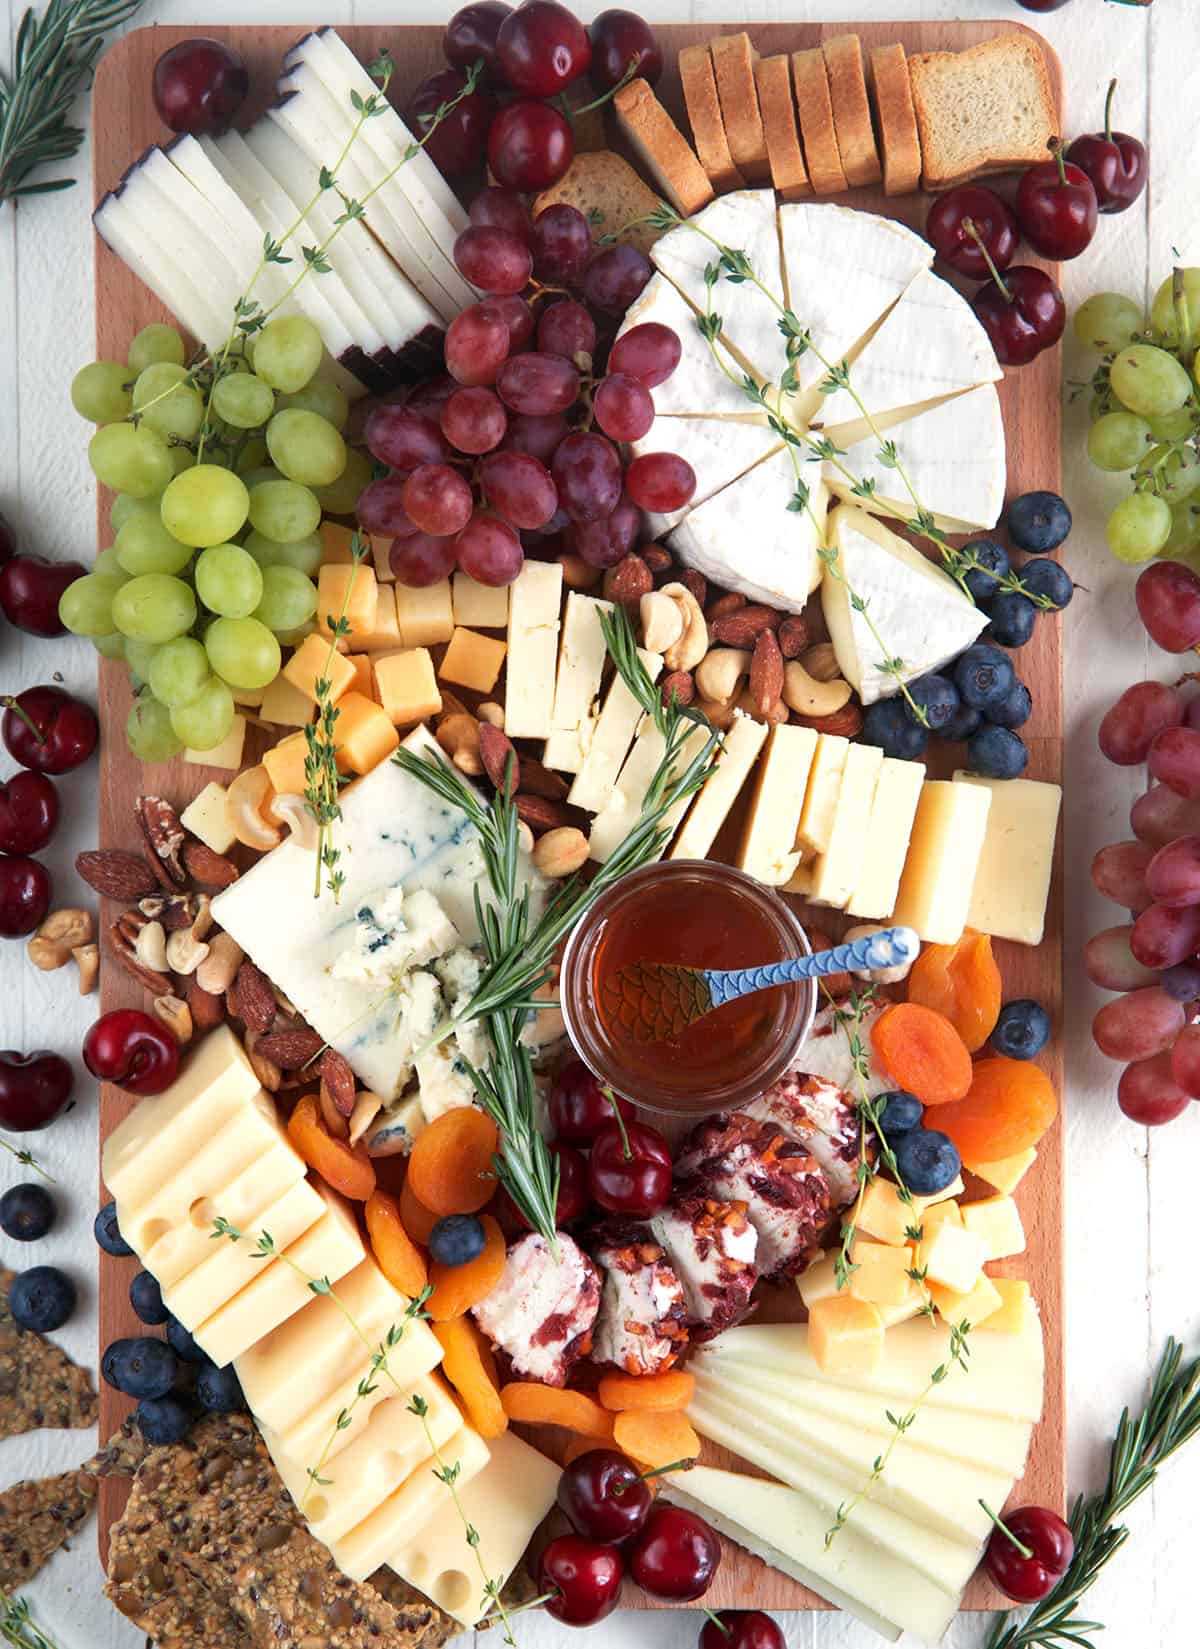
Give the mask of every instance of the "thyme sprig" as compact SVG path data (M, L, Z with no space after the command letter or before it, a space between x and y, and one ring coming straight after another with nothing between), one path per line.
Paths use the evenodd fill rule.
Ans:
M996 1619L985 1649L1092 1649L1093 1635L1104 1629L1101 1622L1084 1618L1079 1611L1082 1598L1103 1568L1128 1539L1128 1528L1120 1521L1132 1503L1154 1483L1159 1468L1185 1443L1200 1434L1200 1357L1184 1363L1181 1345L1172 1337L1167 1341L1153 1377L1146 1405L1135 1420L1127 1407L1123 1410L1113 1439L1105 1485L1097 1494L1076 1497L1069 1520L1075 1543L1074 1557L1060 1582L1020 1620L1011 1612Z
M18 1163L33 1170L49 1183L56 1183L53 1176L43 1167L33 1152L27 1148L17 1148L5 1139L0 1138L0 1146L14 1157Z
M351 573L337 618L327 615L326 622L330 635L329 650L320 676L312 685L316 700L316 718L304 726L306 753L304 765L306 806L317 825L317 844L314 863L314 897L320 897L322 872L336 904L346 877L340 867L341 853L332 840L333 826L341 819L340 792L343 781L337 763L336 724L340 714L332 696L331 668L341 640L350 636L348 609L359 566L366 555L366 542L356 529L350 540Z

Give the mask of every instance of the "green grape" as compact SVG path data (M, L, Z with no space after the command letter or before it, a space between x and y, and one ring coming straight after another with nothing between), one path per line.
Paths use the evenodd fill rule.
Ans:
M1156 292L1151 309L1151 326L1168 347L1177 348L1180 344L1178 319L1173 290L1174 274L1163 281ZM1183 300L1187 313L1186 325L1188 335L1183 343L1190 354L1200 343L1200 267L1189 267L1181 270L1183 286Z
M115 548L110 547L98 552L91 570L95 574L116 580L119 584L125 582L130 575L121 565L117 558Z
M196 462L196 454L189 445L176 444L169 447L169 451L173 475L177 475L195 466Z
M1196 414L1193 409L1185 406L1169 413L1146 420L1156 441L1171 442L1190 438L1197 421Z
M161 362L147 367L136 380L133 391L133 410L140 412L145 424L164 436L174 436L188 441L197 435L204 420L204 402L202 396L189 382L186 367L168 362Z
M193 589L180 579L162 574L146 574L132 578L114 593L112 605L112 623L122 634L137 640L162 643L181 635L191 628L196 618L196 604Z
M192 703L212 677L206 651L201 643L188 636L180 636L158 648L149 668L148 683L155 697L169 708Z
M1171 528L1167 539L1159 553L1160 558L1190 562L1190 558L1200 553L1200 505L1188 499L1180 499L1170 505Z
M211 750L223 741L232 727L235 707L229 685L211 674L198 695L188 703L175 706L170 710L170 721L174 732L187 748L198 751Z
M267 445L273 462L285 477L311 487L327 486L341 475L346 465L346 446L340 433L322 417L309 411L290 409L275 414L267 427Z
M301 390L293 394L279 396L277 409L296 408L317 413L339 430L343 430L349 416L349 401L341 389L336 385L323 379L315 378Z
M279 672L282 657L279 644L269 629L255 618L218 617L207 629L204 642L212 669L231 687L248 691L267 686Z
M113 423L125 418L132 408L131 374L128 368L119 362L97 361L84 366L75 375L72 381L70 393L73 406L82 417L97 424Z
M249 490L270 481L276 481L284 479L279 470L269 463L252 468L238 471Z
M321 504L311 490L291 480L261 482L250 490L249 519L252 527L261 534L278 542L290 542L311 536L318 528L321 518Z
M132 676L138 681L144 683L148 681L150 666L159 649L159 644L126 637L124 641L125 658Z
M1152 444L1150 426L1145 420L1130 412L1112 412L1099 418L1090 428L1087 439L1087 452L1090 460L1098 469L1115 472L1132 469L1147 454Z
M323 546L319 532L286 544L277 542L256 531L251 531L245 541L245 547L263 569L275 566L291 567L310 577L316 574L323 558Z
M122 493L117 493L111 506L109 520L114 536L129 518L144 511L159 515L159 501L157 497L145 498L138 498Z
M185 357L183 338L175 327L161 323L150 323L139 331L130 344L127 358L129 367L138 375L151 365L163 363L183 365Z
M292 566L276 565L267 568L262 575L262 598L253 616L277 634L291 632L307 622L317 610L317 590L311 579Z
M340 476L331 483L315 489L319 501L326 512L335 515L353 515L359 494L372 479L372 465L367 455L355 448L348 448L345 467Z
M282 647L294 648L316 630L316 624L311 621L297 627L293 630L275 632L278 640Z
M246 550L234 544L227 543L205 549L198 557L195 570L196 591L209 611L228 617L243 618L252 613L260 602L263 590L263 576L256 561Z
M1158 416L1175 411L1187 400L1192 388L1188 374L1176 359L1166 351L1153 345L1135 344L1124 348L1114 359L1110 368L1111 388L1126 408L1145 417Z
M164 527L159 510L132 515L117 533L114 545L117 560L126 573L134 576L149 573L177 574L187 566L193 555L191 547L180 542Z
M119 661L124 659L124 652L125 640L117 631L106 635L90 637L94 647L99 655L108 659Z
M237 429L255 429L267 422L275 408L275 391L260 377L245 373L233 373L221 378L212 389L211 406L225 422Z
M278 473L270 463L265 438L260 435L254 435L247 439L238 456L235 467L237 472L246 480L248 487L256 483L248 478L254 474L257 480L278 478ZM260 470L264 472L260 475L255 474Z
M126 740L131 753L141 762L151 764L168 761L183 749L183 741L174 733L169 710L149 694L143 692L135 701L126 723Z
M1151 493L1142 492L1131 494L1119 502L1110 515L1106 530L1108 545L1113 555L1122 562L1137 564L1153 559L1165 545L1171 529L1171 511L1165 500Z
M304 315L292 315L274 319L256 336L254 348L254 371L275 389L287 393L296 393L307 385L319 367L323 353L323 344L317 328Z
M244 482L230 471L214 464L199 464L170 481L162 500L162 519L168 530L182 542L198 548L230 542L241 529L247 519L249 495Z
M1121 348L1143 330L1143 315L1140 306L1121 294L1104 292L1095 294L1083 302L1076 312L1073 325L1076 338L1086 346L1104 354L1110 354Z
M1156 490L1170 502L1187 498L1200 486L1200 459L1192 447L1181 450L1170 451L1156 472ZM1156 455L1152 453L1143 467L1146 473L1150 473L1150 460Z
M114 631L113 598L122 586L121 580L94 573L90 573L73 581L64 591L59 601L59 617L64 626L74 634L82 636L108 635Z
M117 422L103 426L92 436L88 449L88 460L95 475L105 485L140 500L163 492L172 478L173 471L168 446L155 431L143 425L136 427L131 423Z

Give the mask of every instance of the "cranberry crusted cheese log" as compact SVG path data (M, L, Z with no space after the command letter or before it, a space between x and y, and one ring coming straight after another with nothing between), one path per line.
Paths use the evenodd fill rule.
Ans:
M687 1316L683 1288L663 1249L647 1226L629 1222L614 1222L595 1233L591 1252L604 1277L601 1301L594 1334L593 1359L635 1375L653 1375L671 1367L688 1345Z
M472 1310L478 1326L497 1349L506 1355L515 1373L548 1385L563 1387L573 1364L591 1351L593 1330L600 1305L600 1277L595 1266L568 1234L557 1232L557 1260L544 1237L534 1233L521 1238L509 1247L503 1273L496 1287Z
M751 1310L753 1289L758 1276L756 1262L758 1235L748 1220L745 1203L715 1200L686 1189L649 1222L683 1287L692 1339L699 1343L713 1338L743 1319Z
M796 1070L786 1073L777 1083L742 1108L747 1115L769 1122L786 1132L817 1160L823 1170L832 1198L832 1213L838 1213L857 1196L859 1167L862 1155L862 1131L858 1108L851 1094L831 1081Z
M814 1156L778 1124L737 1112L705 1120L693 1131L675 1165L678 1179L701 1186L712 1196L745 1203L748 1220L759 1236L755 1264L766 1282L781 1284L800 1274L820 1252L822 1236L829 1226L833 1203L826 1176Z

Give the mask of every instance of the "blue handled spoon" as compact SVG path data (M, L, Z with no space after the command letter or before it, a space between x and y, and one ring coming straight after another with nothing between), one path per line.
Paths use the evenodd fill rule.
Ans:
M604 1007L635 1040L649 1042L670 1039L707 1014L733 1000L769 988L850 971L887 969L913 962L919 953L920 943L917 933L907 926L883 930L820 952L765 965L735 970L715 970L660 963L635 963L622 968L603 987Z

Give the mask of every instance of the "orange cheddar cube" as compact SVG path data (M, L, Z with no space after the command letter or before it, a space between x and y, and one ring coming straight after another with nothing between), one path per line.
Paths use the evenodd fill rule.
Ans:
M982 1325L990 1331L1017 1334L1025 1330L1032 1311L1032 1297L1029 1283L1025 1280L996 1277L989 1280L999 1295L1001 1303L986 1319Z
M420 647L376 656L372 659L377 699L393 726L409 726L441 711L442 702L435 676L432 658L427 648Z
M338 766L343 771L350 771L360 776L374 769L398 747L400 737L386 711L370 699L351 690L339 700L333 736L337 747Z
M368 635L356 639L355 645L369 654L400 648L403 643L397 619L396 599L394 586L390 584L377 585L374 627Z
M926 1236L930 1235L937 1224L945 1221L960 1227L964 1224L963 1217L958 1201L948 1200L933 1205L923 1210L920 1217L921 1227Z
M901 1201L896 1185L877 1176L866 1186L855 1222L858 1231L885 1244L900 1246L906 1242L909 1229L917 1225L917 1210Z
M829 1375L871 1374L880 1365L884 1349L884 1324L878 1307L843 1292L816 1302L810 1310L808 1328L809 1348L818 1367Z
M322 565L318 575L318 632L327 638L331 635L331 625L343 617L349 629L344 639L353 647L361 647L362 639L373 631L376 619L377 599L377 581L372 567L361 562L358 566Z
M325 520L320 527L322 550L322 565L351 565L353 560L352 553L353 529L338 524L332 521Z
M971 1172L1001 1193L1011 1195L1036 1160L1038 1151L1033 1147L1029 1147L1009 1157L986 1161L964 1160L966 1166Z
M328 631L323 634L314 632L303 641L284 667L282 675L293 688L307 699L311 710L317 699L316 682L323 679L329 682L329 698L335 702L353 685L354 672L345 657L335 651L331 652L330 637Z
M879 1306L907 1306L918 1293L915 1281L909 1274L913 1266L912 1248L908 1246L894 1247L881 1244L862 1244L855 1246L853 1259L855 1268L849 1277L849 1293L857 1299Z
M929 1293L941 1317L952 1326L965 1321L973 1328L985 1324L1003 1305L1003 1298L994 1280L983 1273L969 1293L958 1293L934 1281L928 1282Z
M443 679L482 693L491 692L495 687L506 653L506 642L458 626L453 632L441 665L440 674Z
M352 667L353 677L349 684L349 689L368 697L374 697L374 681L371 657L365 653L353 653L345 656L345 663Z
M264 754L263 761L276 794L296 794L303 795L306 787L305 770L308 748L306 737L301 731L287 736Z

